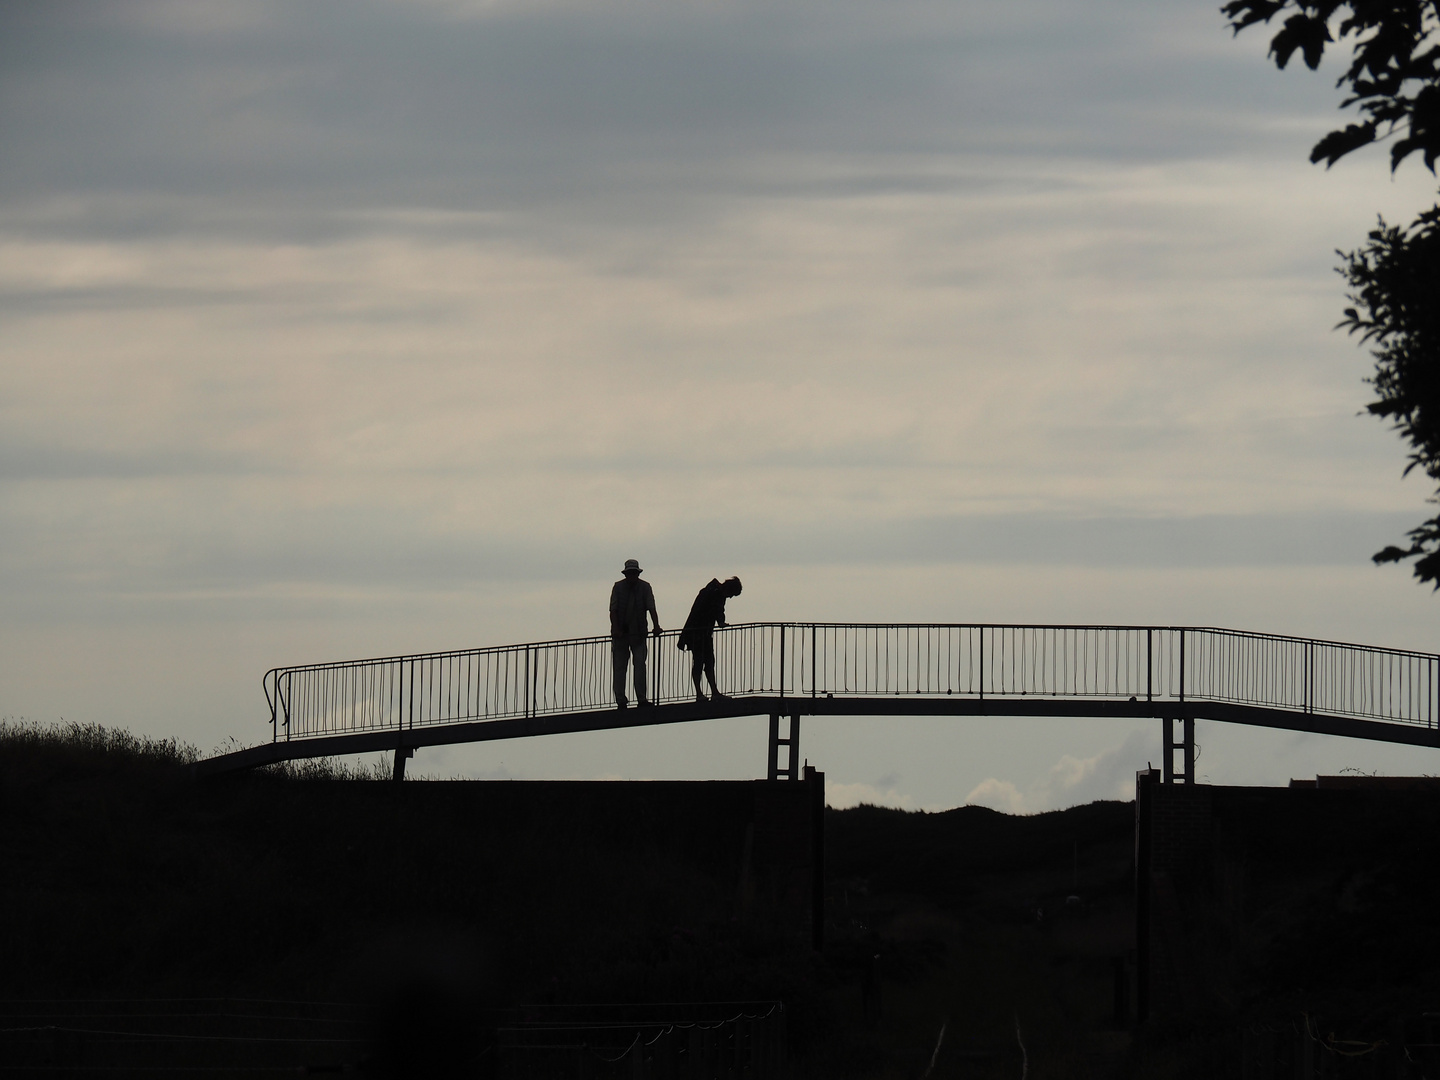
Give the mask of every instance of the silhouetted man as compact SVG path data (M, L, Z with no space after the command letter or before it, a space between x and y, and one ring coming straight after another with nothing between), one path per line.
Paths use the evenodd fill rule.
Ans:
M623 578L613 585L610 601L610 618L615 700L619 709L627 708L626 683L627 666L633 657L634 683L638 706L648 706L646 619L647 613L653 625L653 633L658 636L661 632L652 587L640 578L642 571L636 559L629 559L624 563Z
M715 626L726 626L725 605L727 599L739 595L743 591L739 577L732 577L723 582L713 579L701 589L693 604L678 641L679 648L692 651L692 679L695 687L697 703L704 703L706 699L703 693L702 672L708 677L713 700L725 700L726 696L719 691L716 679L713 634Z

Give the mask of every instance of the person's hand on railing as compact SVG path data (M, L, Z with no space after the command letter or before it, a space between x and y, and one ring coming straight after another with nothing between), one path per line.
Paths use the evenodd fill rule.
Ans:
M653 633L654 636L659 637L663 632L662 628L658 624L654 626Z

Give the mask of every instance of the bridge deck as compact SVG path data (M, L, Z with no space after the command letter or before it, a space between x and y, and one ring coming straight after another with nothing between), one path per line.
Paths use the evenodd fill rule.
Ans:
M717 670L733 699L702 705L693 702L689 655L674 650L674 632L651 639L648 708L614 708L609 638L600 637L274 669L264 679L272 726L271 742L202 761L202 774L247 768L293 759L758 715L861 715L1197 718L1424 746L1440 746L1440 655L1214 628L1119 626L763 623L728 627L716 633Z

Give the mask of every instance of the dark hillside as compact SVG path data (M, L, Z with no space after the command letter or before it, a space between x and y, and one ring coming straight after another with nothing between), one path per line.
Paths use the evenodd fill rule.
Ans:
M1134 817L1131 803L1099 802L1062 811L1019 817L972 805L940 813L913 813L869 806L831 814L827 827L831 841L831 873L838 878L865 876L884 889L917 892L943 903L962 904L993 890L994 877L1028 874L1044 868L1044 885L1050 892L1075 891L1082 871L1089 891L1101 883L1112 886L1115 873L1132 859Z
M852 1024L849 1054L882 1075L918 1075L934 1060L935 1076L1053 1076L1116 1076L1129 1040L1115 1018L1117 973L1128 995L1133 937L1133 805L1103 802L1056 812L1019 818L974 806L929 815L872 807L829 813L827 821L831 965L853 975L835 1008ZM867 1004L865 991L867 972L879 972Z

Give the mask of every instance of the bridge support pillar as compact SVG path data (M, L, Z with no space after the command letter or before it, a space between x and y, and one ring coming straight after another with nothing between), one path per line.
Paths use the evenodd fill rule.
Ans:
M788 735L784 738L780 738L780 714L770 714L767 779L772 780L784 779L789 780L801 780L799 752L800 720L799 714L791 714L789 718ZM779 751L781 746L788 747L785 766L781 768Z
M398 746L395 751L393 773L393 779L397 782L403 781L404 777L406 760L414 755L414 747Z
M1189 716L1179 717L1164 717L1163 725L1164 751L1162 757L1164 783L1169 784L1180 782L1188 784L1194 783L1194 718ZM1177 742L1175 728L1177 719L1181 725L1181 736ZM1180 754L1180 768L1176 768L1176 753Z

